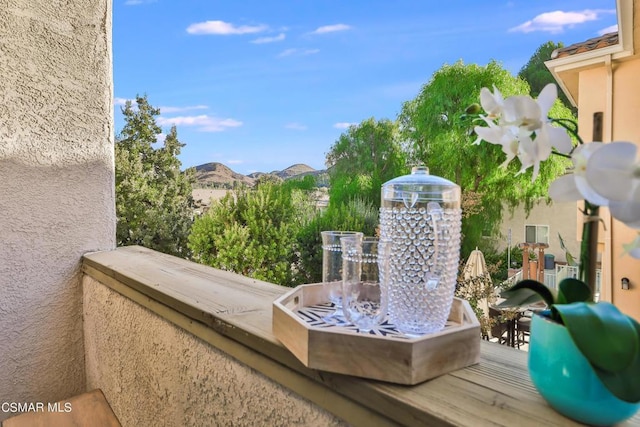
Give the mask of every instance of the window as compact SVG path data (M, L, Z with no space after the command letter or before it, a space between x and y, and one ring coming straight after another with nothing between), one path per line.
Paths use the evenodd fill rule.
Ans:
M549 244L549 226L545 225L525 225L525 243L542 243Z

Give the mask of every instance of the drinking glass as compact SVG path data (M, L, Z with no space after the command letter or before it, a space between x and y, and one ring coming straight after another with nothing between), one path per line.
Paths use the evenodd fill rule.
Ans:
M389 254L390 246L389 242L379 240L375 238L365 238L361 241L351 238L342 238L343 275L343 289L342 296L343 310L346 320L357 327L360 332L368 332L383 321L387 315L388 295L387 283Z
M322 280L324 289L329 298L329 301L335 306L335 311L323 318L324 321L330 323L338 323L344 321L342 306L342 278L343 268L341 238L348 237L354 238L361 242L363 236L363 232L347 231L321 231L323 255L322 274Z

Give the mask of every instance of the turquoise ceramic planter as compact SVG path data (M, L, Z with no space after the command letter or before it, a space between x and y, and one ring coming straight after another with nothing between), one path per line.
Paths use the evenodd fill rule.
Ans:
M608 391L595 374L587 360L578 350L564 326L553 322L544 317L536 315L532 318L529 352L529 370L532 381L539 392L552 407L563 415L583 423L600 426L608 426L630 418L640 409L640 403L628 403L617 398Z

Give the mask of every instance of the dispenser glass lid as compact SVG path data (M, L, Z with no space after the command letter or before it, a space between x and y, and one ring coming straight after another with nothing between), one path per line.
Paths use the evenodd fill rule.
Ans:
M411 174L398 177L391 180L382 185L382 202L402 202L405 204L414 205L418 203L434 201L457 204L460 200L460 187L447 179L429 174L429 169L425 166L417 166L412 168Z

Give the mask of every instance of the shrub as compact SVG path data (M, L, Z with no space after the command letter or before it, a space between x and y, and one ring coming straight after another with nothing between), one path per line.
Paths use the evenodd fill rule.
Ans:
M299 216L294 204L291 191L277 184L265 182L253 189L240 189L236 195L228 194L212 206L206 214L195 220L189 239L189 245L195 261L214 267L238 273L250 277L290 287L295 284L294 266L296 262L295 242L299 221Z

